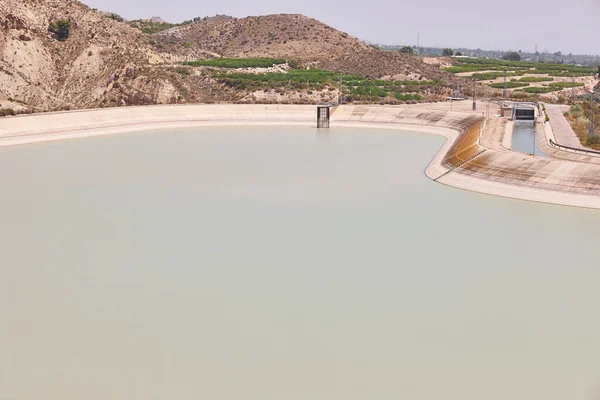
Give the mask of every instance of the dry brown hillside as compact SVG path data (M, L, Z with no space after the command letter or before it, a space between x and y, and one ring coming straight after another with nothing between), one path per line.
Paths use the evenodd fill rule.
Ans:
M154 35L160 51L167 53L166 58L177 55L172 61L220 56L229 57L272 57L294 59L308 61L319 61L319 67L339 71L373 77L393 76L397 79L442 79L452 85L464 81L451 74L441 71L439 67L426 64L419 58L396 52L379 50L368 46L359 40L314 19L300 15L279 14L244 18L209 19L193 24L176 27Z
M11 99L43 109L80 108L138 103L166 102L176 95L176 90L165 80L140 77L140 71L162 61L147 36L123 23L119 23L75 0L0 0L0 50L2 54L0 61L0 102ZM70 20L69 37L63 41L57 40L48 30L50 23L61 19ZM126 84L124 77L132 78Z
M222 19L208 19L197 23L174 28L159 33L155 36L162 48L170 53L174 52L183 55L196 49L209 51L223 56L234 57L278 57L283 56L293 58L306 59L337 58L340 53L359 52L368 48L363 43L352 37L314 19L299 15L290 15L281 14L255 17ZM183 41L192 45L187 49L182 46Z

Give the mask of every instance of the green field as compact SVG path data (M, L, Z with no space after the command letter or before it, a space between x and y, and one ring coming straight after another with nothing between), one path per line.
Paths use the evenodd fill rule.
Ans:
M554 78L550 77L524 77L520 79L519 78L519 82L537 83L542 82L552 82Z
M218 58L214 59L183 62L184 65L193 66L203 66L225 68L266 68L273 67L273 65L285 64L287 60L276 58Z
M542 94L559 91L561 90L561 88L550 86L547 86L543 87L527 87L522 89L523 92L531 94Z
M513 82L506 82L506 88L507 88L511 89L524 87L529 86L529 83ZM505 86L504 82L500 82L502 83L497 83L489 84L490 87L503 89Z
M503 72L491 72L487 73L476 73L471 76L471 79L477 80L478 81L491 80L504 77L505 73ZM506 78L507 77L511 77L522 76L523 74L524 73L518 71L516 72L510 72L506 73Z
M584 83L580 82L574 82L576 83L570 82L552 82L554 83L550 83L549 86L559 88L561 89L575 87L581 87L585 86Z
M276 90L281 92L299 90L336 90L339 86L340 74L324 70L316 70L294 69L284 73L277 73L273 72L256 74L248 73L235 73L224 71L213 71L212 77L232 88L249 91L268 90ZM386 98L391 98L401 101L419 101L424 97L418 93L443 84L441 80L402 81L392 81L372 79L357 75L342 74L342 88L345 98L349 101L380 101Z
M547 75L555 77L573 77L590 76L598 73L598 69L591 67L583 67L565 64L522 61L512 61L492 59L463 58L455 60L455 65L446 69L446 71L453 73L487 71L499 71L495 72L482 73L473 75L475 80L483 80L494 79L503 76L503 70L508 71L508 76L521 76L525 74L543 75Z

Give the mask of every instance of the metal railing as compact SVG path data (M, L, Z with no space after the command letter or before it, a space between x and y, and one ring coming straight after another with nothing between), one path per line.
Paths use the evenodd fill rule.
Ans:
M549 142L551 146L562 150L570 151L574 152L578 154L595 155L600 155L600 151L597 151L588 149L576 148L559 144L555 142L551 139L549 139Z

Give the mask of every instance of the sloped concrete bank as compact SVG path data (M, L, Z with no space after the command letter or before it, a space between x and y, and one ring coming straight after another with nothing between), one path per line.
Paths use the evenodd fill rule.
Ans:
M440 135L447 139L426 170L429 177L447 185L473 191L518 199L583 207L600 208L600 166L573 161L540 159L484 147L480 144L481 116L476 113L447 111L431 105L401 106L348 106L338 107L332 117L332 127L353 127L400 130ZM221 125L281 125L316 126L316 108L310 105L180 105L170 106L132 107L43 114L3 119L0 123L0 146L6 146L167 128ZM398 157L410 149L399 149Z

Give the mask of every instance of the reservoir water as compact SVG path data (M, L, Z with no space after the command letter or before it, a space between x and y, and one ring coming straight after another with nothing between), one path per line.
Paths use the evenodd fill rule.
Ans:
M541 149L535 135L534 127L530 125L515 125L514 127L512 139L512 150L522 153L531 155L535 144L535 156L544 157L548 157Z
M241 128L235 127L141 133L0 149L0 257L0 400L243 399L405 399L418 400L545 399L594 399L600 397L600 297L597 241L600 234L600 213L596 211L523 202L470 193L433 182L422 173L444 141L441 137L388 131L333 129L327 135L308 128Z

